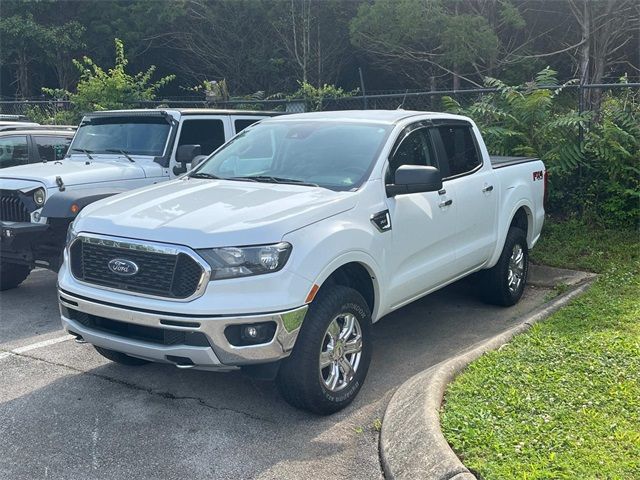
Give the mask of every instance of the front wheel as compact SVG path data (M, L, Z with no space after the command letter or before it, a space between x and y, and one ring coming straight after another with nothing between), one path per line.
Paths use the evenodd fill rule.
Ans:
M522 229L513 227L508 232L501 255L496 265L490 269L486 270L481 278L484 298L489 303L504 306L510 306L516 304L523 294L528 274L529 262L528 249L526 235Z
M4 261L0 263L0 291L12 289L18 286L27 278L31 271L29 266L4 262Z
M352 402L362 386L367 373L371 357L371 315L367 304L361 295L352 288L331 285L321 290L310 307L291 355L283 361L278 374L277 383L280 392L287 402L297 408L324 415L333 413L342 409Z

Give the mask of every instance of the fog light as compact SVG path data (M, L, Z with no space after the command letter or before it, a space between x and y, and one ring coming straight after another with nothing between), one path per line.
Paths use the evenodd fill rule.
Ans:
M243 346L256 345L268 343L273 340L277 327L275 322L262 322L260 323L237 325L231 325L227 326L224 333L230 344L234 346Z
M248 326L250 327L245 327L244 332L245 336L253 339L257 338L258 334L258 330L253 326Z
M41 213L39 212L34 212L33 214L33 218L34 222L39 222L41 218Z

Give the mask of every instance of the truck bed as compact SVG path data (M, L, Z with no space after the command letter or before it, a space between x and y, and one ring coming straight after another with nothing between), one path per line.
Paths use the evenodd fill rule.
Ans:
M532 157L503 156L490 156L490 160L492 165L494 169L505 167L518 164L531 162L539 160L538 158Z

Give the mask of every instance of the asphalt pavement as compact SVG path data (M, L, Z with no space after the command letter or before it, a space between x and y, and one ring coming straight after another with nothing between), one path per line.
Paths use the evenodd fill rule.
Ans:
M529 286L519 304L508 309L484 305L477 297L472 280L464 280L418 301L382 319L373 327L374 353L367 380L352 406L329 417L314 416L290 407L279 396L273 383L250 379L240 373L211 373L151 364L140 367L127 367L104 360L91 346L66 339L59 323L54 273L38 269L20 288L0 293L0 472L0 479L148 479L214 478L219 479L382 479L378 450L379 428L387 403L398 386L415 374L511 327L518 317L533 310L549 298L549 288Z

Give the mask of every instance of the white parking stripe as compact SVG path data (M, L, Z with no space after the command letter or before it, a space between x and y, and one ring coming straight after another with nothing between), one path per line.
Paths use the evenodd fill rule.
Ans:
M71 335L66 335L59 337L57 337L39 342L16 348L9 351L0 353L0 360L1 360L14 354L19 354L27 352L36 349L41 348L63 342L75 338Z

